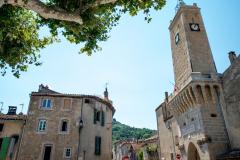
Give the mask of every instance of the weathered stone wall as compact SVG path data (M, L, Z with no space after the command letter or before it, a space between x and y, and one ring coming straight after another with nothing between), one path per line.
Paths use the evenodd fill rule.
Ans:
M228 132L231 143L232 150L233 149L240 149L240 58L238 57L224 73L222 78L224 95L225 100L226 104L226 109L225 107L224 111L226 115L225 120L227 121L228 127Z
M216 74L216 70L211 51L203 21L201 16L200 9L195 5L191 6L182 6L177 13L169 28L170 32L171 45L174 71L175 82L179 90L183 88L185 82L188 78L192 72L200 72L203 74ZM192 31L190 28L190 23L195 23L199 24L200 31ZM176 35L179 34L179 39L180 39L178 43L176 43Z
M84 103L85 98L60 97L56 96L31 96L28 114L28 119L24 130L20 153L19 156L19 160L41 160L43 156L43 151L44 145L49 144L53 145L51 158L58 160L64 159L64 149L69 146L72 150L72 159L78 159L78 156L84 160L88 160L92 159L97 160L111 160L111 149L112 131L111 127L112 117L112 111L104 104L99 102L94 99L89 98L90 103ZM101 127L100 123L94 124L94 108L103 110L105 113L105 125ZM38 120L42 118L47 120L47 127L46 132L41 133L37 131L38 124ZM95 148L95 136L101 136L101 155L97 156L94 154ZM52 100L53 104L52 108L47 110L40 107L42 98L47 98ZM62 119L67 119L70 125L67 133L60 132L60 125ZM71 105L68 110L63 108L63 104L64 98L71 98ZM84 125L80 133L80 138L79 135L79 122L82 114L83 125ZM81 146L78 148L79 141Z
M0 120L0 123L3 123L4 125L3 132L0 133L0 137L10 137L14 135L20 135L21 133L24 122L24 120Z
M171 160L171 159L173 155L176 150L176 147L174 152L175 142L175 136L178 135L179 135L179 131L177 123L175 119L173 118L169 119L167 123L165 122L164 122L163 118L162 107L160 107L156 110L157 124L159 140L159 153L160 159L163 158L165 158L165 160ZM168 123L170 124L167 124Z

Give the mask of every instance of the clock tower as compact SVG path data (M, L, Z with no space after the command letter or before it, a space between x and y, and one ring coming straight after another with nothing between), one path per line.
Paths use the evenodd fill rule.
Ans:
M206 76L216 75L216 69L210 47L207 35L205 28L200 11L196 4L190 6L186 5L181 1L177 9L177 12L169 27L171 39L171 45L173 62L176 87L180 90L185 86L192 74L197 73Z

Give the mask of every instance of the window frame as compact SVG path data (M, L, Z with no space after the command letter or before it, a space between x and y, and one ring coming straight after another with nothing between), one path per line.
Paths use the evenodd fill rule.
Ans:
M72 158L72 147L68 147L64 148L64 158L68 159ZM70 154L71 155L67 156L67 151L70 150Z
M47 119L41 118L42 119L38 119L37 132L40 133L45 133L47 130ZM44 130L40 130L40 126L42 126L39 124L42 124L40 123L44 121L45 123Z
M40 104L40 108L46 110L52 110L53 108L53 100L50 98L42 98ZM50 101L50 106L48 106L48 105ZM45 104L44 102L45 100L46 102ZM46 104L46 107L45 105Z
M60 121L59 126L59 134L69 134L70 130L70 120L66 118L62 118ZM62 131L62 128L63 122L67 122L67 130L66 131Z

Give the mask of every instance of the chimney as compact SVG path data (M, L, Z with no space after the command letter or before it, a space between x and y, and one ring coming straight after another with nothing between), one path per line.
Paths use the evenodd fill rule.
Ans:
M44 85L43 84L39 85L38 93L39 92L44 88Z
M16 115L16 113L17 107L15 106L9 106L9 107L7 115Z
M229 59L231 64L235 63L234 62L237 58L237 57L234 51L231 51L227 54L229 54Z
M106 86L104 93L104 98L105 100L109 100L108 97L108 91Z

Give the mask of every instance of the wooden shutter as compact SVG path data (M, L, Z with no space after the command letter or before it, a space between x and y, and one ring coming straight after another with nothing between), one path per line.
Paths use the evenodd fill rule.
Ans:
M5 137L7 138L3 138L3 140L0 153L0 158L1 160L5 160L7 155L8 148L10 141L10 137Z
M97 118L97 111L94 107L94 124L96 124Z
M105 124L105 115L104 111L101 111L101 126L104 126Z
M95 139L95 155L100 155L101 153L101 137L96 136Z

